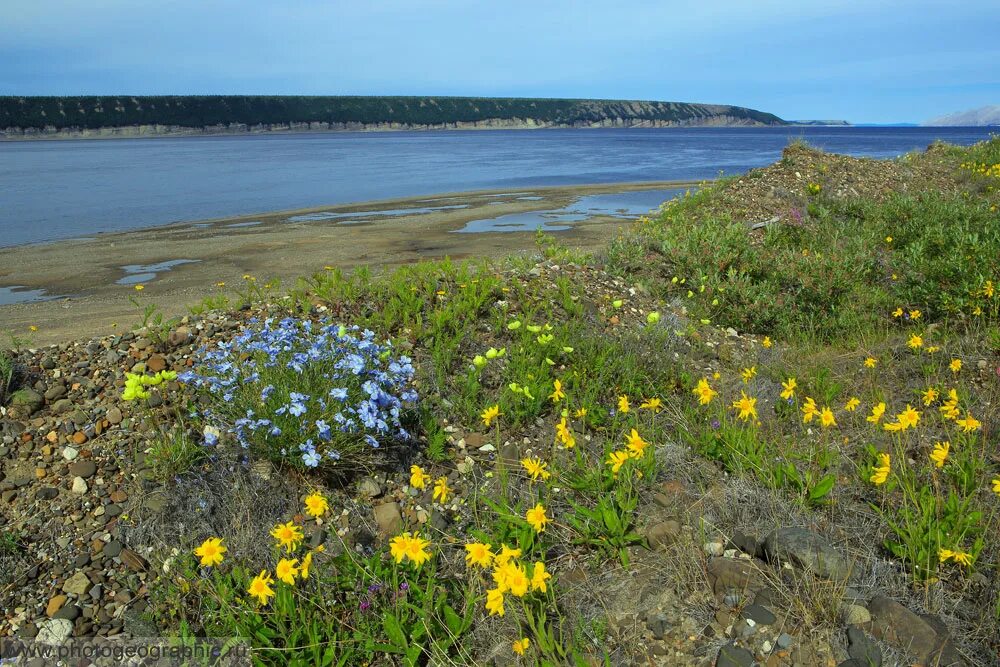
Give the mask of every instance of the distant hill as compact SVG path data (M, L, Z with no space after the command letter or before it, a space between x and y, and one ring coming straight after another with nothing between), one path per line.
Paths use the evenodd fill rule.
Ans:
M750 126L785 125L784 121L772 114L738 106L649 101L514 98L426 97L278 96L107 96L85 97L6 97L0 97L0 136L27 138L50 136L142 136L164 134L204 134L279 131L532 128L555 127L656 127L716 125Z
M849 126L852 124L845 120L791 120L787 121L790 125L821 126Z
M1000 105L993 105L991 106L986 106L976 109L945 115L927 121L922 125L929 126L1000 126Z

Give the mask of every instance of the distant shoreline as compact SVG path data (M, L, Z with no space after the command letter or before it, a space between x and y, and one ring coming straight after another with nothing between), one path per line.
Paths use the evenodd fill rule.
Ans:
M647 120L620 120L583 124L538 123L520 120L493 119L488 121L464 122L423 125L391 123L360 124L356 123L328 124L324 127L310 127L311 123L294 124L277 124L265 127L257 126L215 126L197 127L151 125L106 127L90 129L82 128L69 128L53 130L12 128L0 129L0 142L65 140L168 138L236 136L269 136L349 133L354 132L386 133L399 132L429 132L566 129L581 130L606 129L686 129L709 128L747 128L798 127L792 124L778 126L714 117L695 122L682 122ZM814 127L818 125L800 125Z

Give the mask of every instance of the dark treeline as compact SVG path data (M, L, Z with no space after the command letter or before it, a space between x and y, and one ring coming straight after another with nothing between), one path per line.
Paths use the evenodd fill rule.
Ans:
M593 123L608 119L688 123L723 115L750 124L783 124L782 120L771 114L741 107L663 102L513 98L310 96L136 96L0 97L0 128L76 128L87 129L144 125L163 125L195 128L236 123L251 126L296 123L396 123L412 125L433 125L501 119L530 119L543 124L569 125Z

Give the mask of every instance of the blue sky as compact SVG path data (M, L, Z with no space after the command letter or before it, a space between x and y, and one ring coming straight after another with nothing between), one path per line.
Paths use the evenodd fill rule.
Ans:
M946 113L1000 103L1000 1L967 0L957 3L885 0L849 1L712 0L684 2L664 0L493 0L15 0L5 6L0 31L0 94L324 94L473 95L626 98L738 104L771 112L787 119L846 119L855 122L915 122Z

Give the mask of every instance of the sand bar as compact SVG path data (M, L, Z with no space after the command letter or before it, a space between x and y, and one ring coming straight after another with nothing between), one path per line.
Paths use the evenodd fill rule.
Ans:
M0 332L12 332L36 345L107 334L134 327L140 315L129 299L137 296L134 286L142 283L141 299L156 303L169 316L186 314L188 306L208 295L229 292L242 286L245 273L264 281L277 277L288 287L298 278L332 265L347 270L360 265L375 267L393 266L436 258L498 257L535 250L534 232L455 233L474 220L562 208L584 196L658 189L693 188L700 184L691 180L561 187L535 187L458 193L320 207L186 223L59 242L0 248L0 288L18 287L14 294L35 290L64 297L43 301L0 305ZM597 249L630 221L610 215L597 215L567 223L568 230L554 232L564 244L581 249Z

